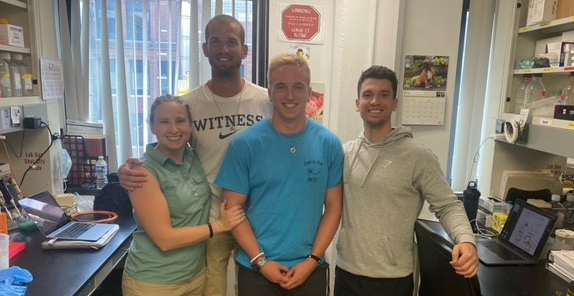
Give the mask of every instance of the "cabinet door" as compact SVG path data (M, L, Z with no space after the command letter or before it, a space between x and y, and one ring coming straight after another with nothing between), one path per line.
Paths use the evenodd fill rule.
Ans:
M0 40L0 52L9 52L12 60L17 55L21 55L23 64L28 68L28 72L32 75L31 80L33 82L31 91L27 93L23 92L23 94L17 97L13 96L10 98L3 98L3 102L0 102L0 106L11 106L17 104L29 104L41 102L38 97L40 91L38 85L36 84L38 75L38 63L36 51L34 49L36 45L33 22L33 1L5 0L0 0L0 19L6 19L9 25L13 25L22 28L22 32L23 46L10 44L8 40ZM26 87L24 84L22 87Z

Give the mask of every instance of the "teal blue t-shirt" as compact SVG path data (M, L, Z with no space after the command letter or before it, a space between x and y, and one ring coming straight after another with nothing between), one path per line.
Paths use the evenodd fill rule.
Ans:
M172 226L176 227L194 226L207 223L209 218L210 200L210 188L199 160L192 149L187 147L185 152L183 165L177 164L156 149L154 143L146 146L146 151L143 158L143 165L152 172L157 179L168 204ZM137 280L154 284L171 284L183 282L192 277L205 266L205 242L191 246L165 252L158 248L148 235L141 224L134 215L138 226L133 235L133 239L125 265L125 269L128 274Z
M217 186L248 195L246 205L247 215L259 244L268 259L279 262L291 268L305 259L311 253L321 218L327 189L337 186L342 181L343 157L342 144L338 137L313 120L309 120L306 128L302 133L280 136L271 123L270 119L265 119L238 135L232 141L215 182ZM244 266L250 268L250 257L241 249L237 261ZM296 143L296 153L291 153L289 148Z

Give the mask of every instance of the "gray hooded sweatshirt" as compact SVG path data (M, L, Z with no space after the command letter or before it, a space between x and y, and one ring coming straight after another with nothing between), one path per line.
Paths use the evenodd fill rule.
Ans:
M337 265L346 271L355 274L375 278L395 278L409 276L414 270L414 225L425 200L429 201L431 211L436 215L451 238L457 243L467 242L477 245L462 203L457 199L446 180L436 157L430 150L413 140L410 128L398 127L380 141L371 143L361 135L357 140L347 142L344 146L345 155L344 174L344 203L342 224L337 245L338 255Z

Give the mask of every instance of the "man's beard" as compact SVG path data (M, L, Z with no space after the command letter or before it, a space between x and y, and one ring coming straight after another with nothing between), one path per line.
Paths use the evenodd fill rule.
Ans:
M234 76L239 70L241 66L241 60L238 62L234 62L232 65L228 66L220 67L215 59L210 58L209 61L214 73L218 75L218 76L227 77Z

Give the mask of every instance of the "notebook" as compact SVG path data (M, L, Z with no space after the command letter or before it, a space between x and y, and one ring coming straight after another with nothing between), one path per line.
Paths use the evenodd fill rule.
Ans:
M486 265L532 265L537 264L539 256L543 249L553 228L557 218L556 214L526 203L521 199L516 199L505 224L499 236L493 239L480 239L478 242L478 253L480 261Z
M36 223L41 232L49 239L56 239L80 241L88 241L93 242L97 241L105 235L111 230L117 229L117 225L113 224L106 224L79 222L72 221L70 217L60 208L52 195L47 190L20 200L19 202L21 206Z

